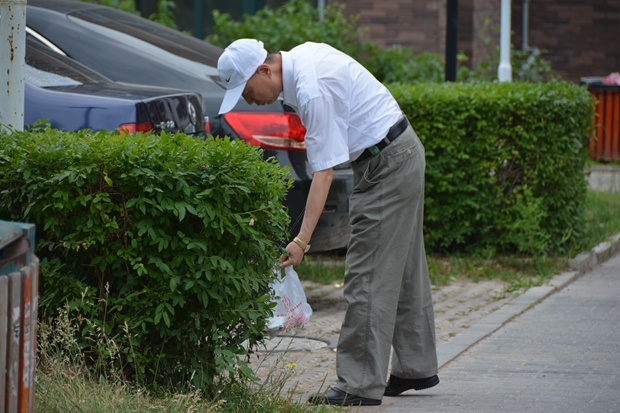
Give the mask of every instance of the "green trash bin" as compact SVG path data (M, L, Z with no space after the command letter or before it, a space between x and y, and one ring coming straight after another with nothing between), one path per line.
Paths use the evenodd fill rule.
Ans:
M36 359L36 333L38 306L38 293L39 261L34 254L35 238L35 226L31 224L0 221L0 407L5 408L7 412L34 412L34 379Z

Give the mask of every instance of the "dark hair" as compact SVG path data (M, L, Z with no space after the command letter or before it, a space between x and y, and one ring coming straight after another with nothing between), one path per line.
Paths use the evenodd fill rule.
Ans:
M274 61L274 57L272 56L276 53L267 51L267 55L264 62L265 63L267 64L275 62Z
M275 61L274 56L276 53L268 51L265 59L263 64L269 64L274 62ZM258 71L254 71L256 72L252 75L252 77L256 75Z

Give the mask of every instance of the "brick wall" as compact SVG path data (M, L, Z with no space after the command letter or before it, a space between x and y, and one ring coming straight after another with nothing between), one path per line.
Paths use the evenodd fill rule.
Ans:
M529 35L529 45L548 50L544 57L551 61L553 72L567 80L578 82L581 76L601 76L620 71L620 0L590 0L586 1L566 0L550 0L542 1L532 0L530 4ZM512 40L515 47L522 48L522 2L514 1L512 22L515 33Z
M474 9L474 0L459 0L458 3L459 14L458 23L458 50L464 52L470 59L467 65L471 68L471 59L473 55L473 42L474 26L472 17Z
M569 81L578 81L581 76L601 76L620 70L620 0L530 0L529 45L549 51L543 56L551 62L554 73ZM359 25L370 29L365 38L384 46L399 44L410 47L416 54L425 51L440 53L443 57L445 46L445 18L446 0L339 0L347 5L345 13L360 15ZM472 66L485 59L499 43L499 32L501 13L501 0L459 0L459 21L458 48L468 55ZM513 0L511 26L513 32L512 43L517 48L522 48L522 0ZM489 22L485 25L480 22L484 19Z
M350 15L360 15L358 22L360 27L366 27L370 29L366 36L366 40L371 40L383 47L388 47L395 44L411 47L415 54L425 51L443 53L445 41L445 0L341 0L337 2L346 4L345 12ZM335 0L327 0L328 5Z
M481 61L488 60L493 53L495 47L499 45L500 36L499 29L501 22L501 4L500 0L474 0L471 15L463 18L470 17L474 29L472 32L472 54L470 57L472 63L472 67L476 67Z

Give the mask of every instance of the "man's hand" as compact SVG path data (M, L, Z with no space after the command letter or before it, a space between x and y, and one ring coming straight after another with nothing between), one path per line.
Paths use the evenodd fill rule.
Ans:
M290 242L287 246L286 249L288 256L286 254L282 254L279 261L283 261L279 268L284 268L292 265L296 265L300 264L304 257L305 253L299 245L294 242Z

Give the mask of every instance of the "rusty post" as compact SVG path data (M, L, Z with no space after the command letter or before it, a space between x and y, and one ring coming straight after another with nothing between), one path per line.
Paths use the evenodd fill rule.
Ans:
M36 358L36 334L38 295L38 281L39 261L33 253L35 242L35 228L33 224L0 221L0 413L34 413L34 382Z
M8 276L0 276L0 413L6 413L5 407L6 375L7 348L8 334L8 313L9 287Z
M9 280L8 321L8 328L7 353L7 363L6 368L7 372L5 401L7 413L17 412L19 404L19 376L20 372L19 367L20 355L19 351L20 347L21 329L21 308L22 286L22 277L20 272L15 272L8 275Z
M0 0L0 107L0 128L6 128L9 132L13 130L18 131L23 130L24 114L25 43L26 29L26 0Z
M20 368L19 372L18 389L19 398L18 396L19 413L29 413L30 393L32 387L31 364L34 361L31 359L32 347L32 321L31 317L32 313L32 268L28 266L21 269L22 279L21 316L21 332L19 350L19 364Z

